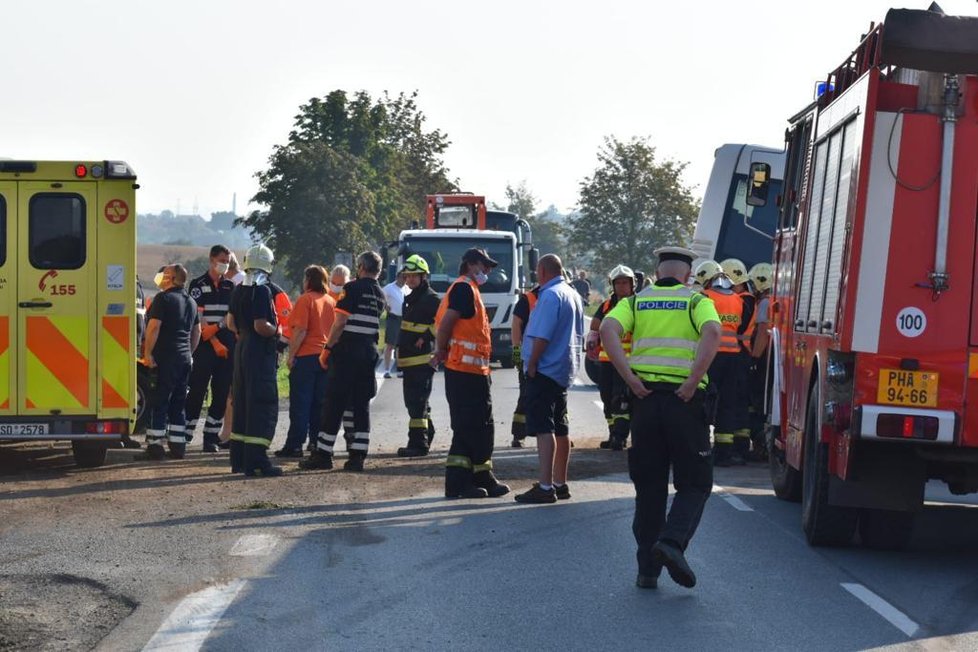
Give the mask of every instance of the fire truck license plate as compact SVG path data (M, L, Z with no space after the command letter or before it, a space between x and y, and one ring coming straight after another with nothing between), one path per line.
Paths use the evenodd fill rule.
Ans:
M0 436L24 436L26 437L33 436L48 435L48 424L23 423L17 424L0 424Z
M922 407L936 407L937 403L939 380L939 374L934 372L927 372L885 369L881 369L879 378L878 391L878 403Z

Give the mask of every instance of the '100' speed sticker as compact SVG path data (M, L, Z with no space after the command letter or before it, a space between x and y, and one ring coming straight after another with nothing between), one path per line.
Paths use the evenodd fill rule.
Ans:
M923 311L915 307L904 307L898 314L896 320L896 324L899 331L904 337L913 338L919 336L925 331L927 323L926 316Z

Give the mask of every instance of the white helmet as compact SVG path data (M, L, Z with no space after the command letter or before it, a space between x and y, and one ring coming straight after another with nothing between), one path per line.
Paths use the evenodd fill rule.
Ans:
M271 273L274 262L274 255L271 249L264 245L259 243L248 249L245 255L242 268L246 271L264 271L267 275Z
M615 279L626 277L624 278L629 278L635 281L635 274L632 269L625 265L619 264L610 271L608 279L613 283Z
M743 262L735 258L729 258L722 261L720 264L724 272L732 281L736 285L744 283L748 280L748 275L746 267Z
M755 287L758 292L763 292L770 289L773 283L773 267L768 263L761 263L755 265L751 268L748 274Z
M705 260L697 266L694 274L695 280L703 287L707 287L709 281L719 274L723 274L723 269L716 261L710 260Z

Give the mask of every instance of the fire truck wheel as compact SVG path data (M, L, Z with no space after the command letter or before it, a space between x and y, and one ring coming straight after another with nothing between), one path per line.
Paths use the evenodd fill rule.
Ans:
M809 544L816 546L830 546L849 545L856 530L858 511L853 508L829 505L828 496L830 477L828 469L828 445L819 441L821 405L817 381L808 400L804 438L802 497L802 524Z
M768 426L769 430L767 438L768 443L770 475L772 484L775 494L779 499L790 502L800 502L802 498L802 473L794 468L787 462L784 450L775 445L774 441L777 435L776 427Z
M874 549L883 550L900 550L906 547L913 533L915 513L911 512L874 509L861 509L859 517L859 529L860 537L864 546Z
M73 441L72 444L73 457L77 466L84 468L91 468L103 466L105 464L108 444L104 442L78 441Z

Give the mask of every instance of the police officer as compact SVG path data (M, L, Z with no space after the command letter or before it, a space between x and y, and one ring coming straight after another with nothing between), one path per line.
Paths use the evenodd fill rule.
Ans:
M211 248L209 257L210 265L208 271L192 280L188 287L189 296L196 301L201 323L202 337L205 344L195 351L187 401L187 443L191 440L199 419L208 385L211 389L210 402L203 430L203 451L208 452L217 452L232 379L235 337L226 327L231 294L235 286L233 282L225 277L229 267L230 249L219 244Z
M514 309L511 327L512 345L512 361L517 370L519 394L512 418L511 431L513 438L511 444L512 448L521 448L526 437L526 400L524 394L524 389L526 382L522 359L522 344L523 334L539 297L540 288L538 284L530 290L521 294Z
M717 354L709 370L711 382L709 389L716 404L714 436L715 449L714 464L720 466L742 465L746 462L745 455L749 449L749 396L747 390L749 362L749 330L752 320L751 306L735 291L733 282L716 262L707 260L697 267L697 276L704 279L704 294L713 300L722 325L722 337Z
M197 306L185 290L187 271L182 265L169 265L157 274L155 281L160 290L146 313L147 322L144 343L144 361L147 366L157 370L156 399L153 406L150 426L146 433L147 450L141 458L157 460L164 458L163 442L166 438L171 458L184 458L187 438L185 412L188 381L191 373L192 355L200 340L201 334Z
M463 254L457 279L448 290L438 310L436 348L432 361L433 367L444 362L446 398L449 404L453 437L446 463L445 492L447 498L474 498L504 495L510 491L507 485L498 482L492 471L492 455L494 435L489 361L491 354L491 334L487 313L478 287L488 281L488 272L499 264L482 249L471 248Z
M382 260L377 252L369 251L358 256L358 278L344 287L335 309L335 319L319 361L327 370L327 389L317 446L310 457L299 464L302 469L332 469L334 446L346 409L352 409L354 429L349 458L344 465L344 470L362 472L369 447L370 425L370 402L377 392L375 370L378 361L379 321L385 306L384 294L377 280L381 270Z
M237 332L239 340L236 348L232 392L233 396L231 446L231 460L232 472L243 472L248 476L277 476L282 474L281 468L273 466L267 456L267 450L274 436L278 417L277 367L278 358L277 345L282 330L278 322L268 277L271 272L274 260L273 251L259 243L248 250L244 259L245 281L233 291L230 307L230 326Z
M713 485L709 432L704 405L707 370L719 345L721 330L718 316L711 300L686 287L694 252L680 247L663 247L654 252L658 259L655 284L633 297L621 302L606 316L601 326L602 344L633 394L632 413L632 445L628 452L629 474L637 492L633 529L637 545L638 574L636 584L642 588L655 588L663 565L674 581L685 587L694 587L696 579L683 554L697 527ZM666 517L670 465L677 493ZM620 341L626 332L633 335L633 351L627 358Z
M435 330L435 319L441 300L428 283L429 267L427 261L418 254L407 257L401 272L410 291L404 298L402 317L397 345L397 365L403 376L403 398L410 418L407 446L399 448L397 452L400 457L414 457L427 455L435 433L429 402L434 371L429 362L434 346Z
M749 270L749 277L754 289L755 302L753 338L751 344L751 363L749 381L750 405L751 459L755 461L767 461L767 449L764 427L766 420L765 396L768 379L768 359L767 352L770 339L770 291L773 284L773 267L768 263L758 263Z
M637 286L636 276L632 269L624 265L617 265L609 274L609 281L613 291L610 297L599 306L591 321L589 336L593 344L589 344L588 348L593 358L596 352L599 363L599 391L608 428L608 439L600 444L601 449L623 450L628 436L630 424L630 409L626 385L609 360L607 353L599 345L598 334L602 320L621 300L634 294ZM630 351L631 343L630 335L626 335L623 344L626 354Z

